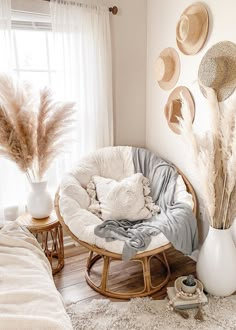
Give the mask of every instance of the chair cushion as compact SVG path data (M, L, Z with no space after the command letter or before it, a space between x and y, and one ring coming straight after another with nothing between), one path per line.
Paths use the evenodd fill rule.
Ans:
M92 244L112 252L122 254L124 242L119 240L107 242L105 238L98 237L94 233L94 228L98 225L102 223L101 219L90 211L89 208L91 201L86 189L89 182L95 175L106 177L119 181L134 174L134 167L132 157L132 148L125 146L120 146L116 147L109 147L98 150L83 158L77 166L69 173L64 177L60 187L60 199L59 204L60 208L60 212L66 224L74 235L78 237L82 241ZM180 174L176 182L175 199L176 201L180 200L189 205L192 209L193 205L192 196L186 191L186 187ZM159 247L168 243L168 240L162 232L156 236L153 236L149 245L146 251Z

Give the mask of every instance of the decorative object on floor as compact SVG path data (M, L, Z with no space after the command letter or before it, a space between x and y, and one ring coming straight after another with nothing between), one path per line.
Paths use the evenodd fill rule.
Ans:
M64 228L75 240L90 250L86 273L86 280L91 287L98 292L107 296L123 299L129 299L133 297L150 295L158 291L169 282L170 274L170 269L164 250L171 248L171 241L173 246L190 254L197 244L197 223L195 218L196 206L196 198L193 188L183 174L179 172L175 167L148 150L139 148L117 146L100 149L84 157L70 173L66 175L55 198L55 208L59 220ZM161 207L162 212L140 223L125 220L121 221L110 220L104 221L88 210L92 200L85 189L93 176L98 173L103 176L118 181L131 176L135 173L141 173L150 180L151 194L154 202ZM130 260L142 264L143 288L137 292L130 290L120 292L118 288L109 288L109 275L115 276L109 265L116 260L118 265L123 260ZM163 276L154 284L152 280L152 262L158 262L160 266L164 266ZM101 271L97 272L102 281L94 281L93 270L100 259ZM175 226L176 221L182 225ZM172 229L168 231L170 225Z
M167 122L169 127L174 133L179 134L180 134L180 132L178 122L179 122L178 118L181 117L181 109L182 105L181 100L181 93L185 98L188 104L189 108L191 112L191 118L192 122L194 121L195 113L195 107L193 98L188 88L184 86L177 86L171 93L168 98L164 111Z
M216 94L213 89L204 86L209 103L209 122L211 126L202 136L197 135L193 130L191 116L191 112L184 98L182 100L182 118L179 118L180 122L180 129L184 140L188 146L188 150L192 152L193 161L199 174L199 179L207 217L210 226L208 234L201 248L197 263L197 273L198 277L202 282L206 291L212 294L220 296L224 296L232 294L236 289L236 247L233 241L231 227L236 216L235 200L236 194L236 115L234 102L220 109Z
M209 87L215 90L219 102L223 101L230 97L235 90L236 86L236 44L230 41L222 41L212 46L206 53L202 59L199 68L198 74L199 86L202 93L207 98L207 92L203 86Z
M174 48L169 47L169 48L164 49L159 55L155 62L154 66L155 72L155 76L156 80L161 88L164 90L169 90L173 88L176 84L179 78L180 70L180 61L178 53Z
M137 298L127 302L111 302L105 299L81 302L68 306L67 310L72 322L74 330L82 329L87 330L93 329L100 330L121 330L125 329L140 330L148 330L152 329L159 330L173 330L177 329L186 330L192 329L201 330L227 330L235 328L236 320L236 316L235 312L236 306L236 296L224 298L209 297L209 303L203 307L204 322L200 322L194 318L196 314L196 309L188 310L189 317L187 320L181 317L179 313L176 313L166 310L167 300L152 300L148 298Z
M179 50L183 53L187 55L193 55L199 52L203 46L206 40L208 33L209 19L207 10L203 4L199 3L195 3L186 8L180 17L176 27L176 40Z
M20 216L16 219L16 223L27 228L38 240L46 256L50 263L52 269L52 273L54 274L60 271L64 266L64 249L63 234L62 227L55 214L53 214L49 217L40 220L32 218L30 214L27 213Z
M30 183L35 182L42 181L44 175L54 159L63 149L65 145L65 138L68 137L68 132L72 119L74 103L65 103L55 101L50 90L47 88L42 89L39 94L39 102L30 85L5 74L0 74L0 155L14 162L26 175ZM42 211L44 217L50 215L53 204L51 198L47 203L40 205L41 209L45 204L46 208ZM32 197L35 195L31 193L29 209L33 216L37 217L37 201L32 202ZM32 206L36 206L36 212Z
M197 312L194 317L202 321L203 319L202 308L202 304L207 302L207 299L203 292L203 286L201 282L195 279L194 279L193 275L184 276L180 277L175 280L174 287L167 288L168 298L169 296L168 308L173 311L176 311L180 309L187 309L191 308L196 307L198 308ZM184 313L186 314L182 314L183 317L188 318L188 314Z
M174 287L168 287L167 290L169 301L167 307L172 311L179 312L180 314L181 310L193 308L197 308L197 311L194 317L194 318L199 320L202 321L204 320L202 308L203 304L207 303L207 299L203 291L203 287L200 281L198 281L200 285L196 288L194 293L193 294L188 292L188 293L182 290L183 282L188 277L181 277L177 279L176 279ZM183 311L180 315L184 317L184 318L188 318L189 314L185 312L183 315Z
M208 301L207 297L203 291L203 287L202 285L200 290L198 286L197 293L192 296L187 295L189 294L184 294L184 293L181 289L179 284L175 285L175 287L167 287L167 292L169 300L169 305L170 305L175 308L182 309L188 309L195 308L199 306L199 304L204 304L208 302ZM180 287L177 291L176 287Z

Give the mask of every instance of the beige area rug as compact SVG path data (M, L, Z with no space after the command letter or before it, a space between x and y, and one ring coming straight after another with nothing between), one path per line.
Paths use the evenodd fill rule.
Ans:
M85 303L81 302L73 304L67 307L67 311L71 318L73 326L75 330L147 330L172 330L176 329L187 330L216 330L220 329L231 330L236 330L236 296L230 296L232 297L222 298L210 297L208 304L203 307L204 311L204 321L198 321L193 318L197 310L188 310L189 318L185 319L173 312L167 310L166 305L167 300L158 301L147 298L137 298L127 302L112 302L104 299L98 300L94 300L89 303Z

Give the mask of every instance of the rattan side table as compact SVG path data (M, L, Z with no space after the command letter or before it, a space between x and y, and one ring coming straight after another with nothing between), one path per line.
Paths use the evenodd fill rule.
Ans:
M31 214L25 213L17 218L16 222L25 227L36 237L52 267L52 273L55 274L63 268L64 264L64 251L63 232L62 227L55 214L53 214L46 218L42 219L38 219L32 218Z

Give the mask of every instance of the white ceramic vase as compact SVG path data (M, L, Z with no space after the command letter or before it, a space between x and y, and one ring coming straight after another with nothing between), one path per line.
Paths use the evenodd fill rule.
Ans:
M231 228L222 230L210 227L208 234L201 248L197 262L197 275L198 279L202 282L206 291L211 294L217 296L227 296L232 294L236 289L236 248L232 236L232 232Z
M51 213L53 209L53 203L52 198L48 192L46 188L47 188L47 184L46 180L41 182L32 182L31 185L31 190L28 196L27 203L27 210L32 217L38 219L40 219L48 217Z

